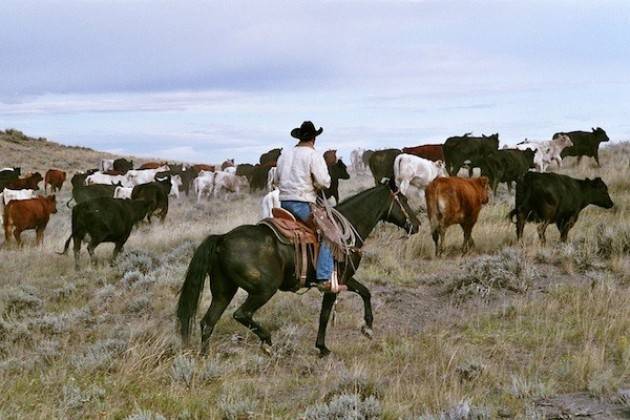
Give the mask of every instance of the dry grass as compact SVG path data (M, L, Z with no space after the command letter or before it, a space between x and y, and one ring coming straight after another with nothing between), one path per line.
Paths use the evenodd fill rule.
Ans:
M326 418L342 410L369 417L400 418L437 418L464 412L490 416L529 417L536 415L538 398L582 392L605 401L619 401L618 390L630 385L630 223L629 144L603 152L603 169L568 167L563 172L579 176L601 176L609 183L616 209L586 209L570 235L570 245L558 246L558 234L551 227L547 247L539 247L533 225L527 226L524 249L517 247L513 225L505 218L513 199L503 190L483 211L473 234L478 248L464 258L457 253L463 237L455 226L448 232L446 258L435 259L427 224L411 239L392 226L381 226L370 239L358 277L373 291L376 337L370 342L361 335L362 304L356 295L345 294L339 297L337 323L329 329L328 342L334 355L320 360L314 348L320 296L315 290L304 295L278 294L256 317L271 330L275 354L269 358L259 351L257 339L228 316L245 297L240 292L215 330L208 358L199 357L193 349L183 349L176 334L174 312L178 290L194 248L208 233L221 233L243 223L256 222L259 196L244 195L231 202L213 201L199 205L185 198L175 202L164 225L143 226L132 234L123 257L111 268L106 262L92 269L83 254L83 271L75 274L70 257L56 256L69 232L69 210L62 205L47 229L44 248L0 249L0 418L247 418ZM24 140L13 143L0 139L0 150L13 150L0 165L20 164L27 170L43 170L51 166L81 168L92 166L102 153ZM371 185L367 173L342 184L344 197ZM96 254L107 261L112 245L103 245ZM201 306L205 311L211 298L206 290ZM60 195L66 200L70 194L66 186ZM27 244L34 241L33 235L25 234Z

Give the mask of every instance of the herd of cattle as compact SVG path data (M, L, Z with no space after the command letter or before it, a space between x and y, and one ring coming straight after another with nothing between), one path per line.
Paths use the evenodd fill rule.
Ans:
M499 134L477 137L470 134L448 138L443 144L432 144L400 149L370 150L357 149L351 152L351 167L356 174L369 168L377 185L385 178L394 180L401 193L407 194L411 185L418 190L426 209L437 254L442 252L445 229L450 225L459 224L464 232L463 253L473 245L471 233L483 204L488 202L489 190L496 192L499 183L505 183L511 192L512 183L516 183L515 207L509 216L516 219L517 237L521 239L525 221L539 222L539 237L543 243L548 223L556 223L564 242L582 209L591 203L608 209L614 205L601 178L581 180L546 171L554 165L560 166L565 156L593 157L599 166L599 143L609 141L604 129L598 128L589 132L577 131L555 134L551 140L539 142L525 141L512 148L499 148ZM179 198L181 192L188 196L192 190L197 200L239 194L243 185L249 185L250 191L268 190L261 203L261 216L269 217L272 208L280 206L278 190L274 184L275 165L282 149L273 149L261 156L257 164L235 164L234 159L227 160L220 165L188 165L163 162L148 162L135 169L132 161L126 159L102 160L97 168L75 173L70 180L73 198L65 204L69 207L72 203L72 232L65 244L64 254L72 240L77 269L82 241L87 240L89 254L94 259L94 249L102 242L114 242L114 258L122 249L136 223L156 215L163 221L168 213L169 197ZM0 168L0 202L6 244L14 237L19 246L23 230L35 230L38 245L41 241L51 214L57 212L55 195L36 196L40 181L44 181L44 191L54 193L62 188L67 176L65 172L55 169L48 170L43 177L38 172L22 175L20 168ZM350 177L346 166L333 149L323 153L332 179L331 187L324 192L329 200L339 203L338 181ZM461 168L468 168L468 178L457 177ZM481 176L473 177L473 168L478 168Z

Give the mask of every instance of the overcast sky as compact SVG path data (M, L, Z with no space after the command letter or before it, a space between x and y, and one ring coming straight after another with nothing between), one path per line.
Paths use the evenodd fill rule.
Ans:
M18 128L28 134L103 150L199 162L217 162L232 156L241 162L255 161L262 150L294 144L288 132L307 118L324 127L318 148L339 148L346 157L354 147L397 147L444 141L446 137L470 131L478 134L499 132L502 142L550 138L554 132L602 126L613 140L630 139L630 1L369 1L216 1L70 0L48 1L2 0L0 34L0 128Z

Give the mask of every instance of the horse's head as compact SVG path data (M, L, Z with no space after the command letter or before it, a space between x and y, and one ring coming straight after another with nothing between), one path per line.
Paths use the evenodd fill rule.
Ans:
M384 216L383 220L391 223L406 230L410 234L418 233L421 222L416 216L414 212L409 205L406 196L399 191L393 180L387 180L385 186L386 184L389 194L388 204L388 209Z

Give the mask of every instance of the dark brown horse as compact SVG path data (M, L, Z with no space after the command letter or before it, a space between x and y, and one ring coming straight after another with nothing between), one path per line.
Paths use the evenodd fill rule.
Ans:
M177 310L181 334L184 342L188 343L206 277L210 276L212 299L210 307L200 323L201 329L202 353L207 353L210 337L216 324L240 287L248 293L246 300L234 313L234 318L249 329L260 338L264 349L269 351L271 344L271 336L265 328L253 320L254 313L271 299L278 290L296 292L300 287L294 273L294 250L292 246L281 243L267 226L261 225L243 225L225 234L208 236L196 250L190 263L180 295ZM409 206L405 197L392 189L393 185L378 185L345 200L335 208L355 227L360 238L367 238L380 220L392 223L412 233L418 233L420 223ZM349 290L360 295L364 302L364 325L361 332L371 338L373 318L370 291L353 276L360 263L360 253L353 253L352 264L340 267L340 282L345 283ZM316 345L322 356L330 353L325 344L326 327L337 295L330 293L324 293ZM364 243L359 238L357 246L361 247ZM314 277L311 269L309 277Z

